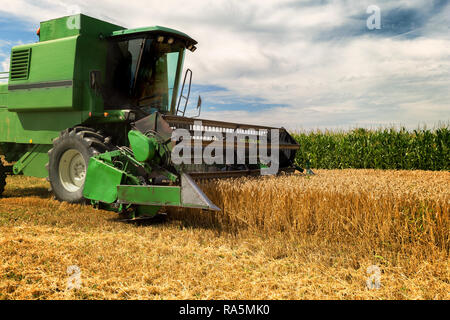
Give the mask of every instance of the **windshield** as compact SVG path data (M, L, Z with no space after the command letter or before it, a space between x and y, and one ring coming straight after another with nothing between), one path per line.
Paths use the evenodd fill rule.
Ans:
M127 40L111 42L108 56L107 79L110 79L108 94L106 94L105 104L108 108L132 106L139 107L150 113L154 111L168 112L174 109L178 92L177 88L184 59L184 47L172 38L168 41L161 41L151 38L139 38Z

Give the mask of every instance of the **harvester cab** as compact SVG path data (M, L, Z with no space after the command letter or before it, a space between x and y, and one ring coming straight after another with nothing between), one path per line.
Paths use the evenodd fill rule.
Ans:
M132 30L120 31L107 38L108 44L105 82L101 91L104 100L105 108L122 110L127 108L138 109L148 114L156 112L176 115L176 111L179 83L183 66L186 49L195 51L197 42L185 35L170 29L157 27Z
M202 191L195 182L200 179L212 179L295 171L294 161L298 145L285 129L190 118L185 116L191 89L192 71L188 69L183 79L182 73L186 52L196 50L197 42L182 32L158 26L138 29L128 29L83 15L77 15L41 22L38 43L18 46L12 49L8 84L0 84L0 149L8 165L0 165L0 194L4 191L6 174L24 175L48 179L56 199L73 203L87 202L136 217L141 216L153 216L167 206L219 210ZM201 110L201 98L196 108Z

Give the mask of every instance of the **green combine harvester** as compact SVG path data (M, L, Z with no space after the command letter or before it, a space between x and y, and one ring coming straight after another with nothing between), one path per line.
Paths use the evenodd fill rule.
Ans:
M125 214L131 218L155 216L165 206L219 210L205 195L195 182L199 179L225 178L246 175L259 175L269 164L250 151L253 146L263 144L262 137L268 139L273 128L191 118L185 116L191 89L192 72L188 68L183 81L182 73L186 50L195 51L197 42L184 33L159 26L135 29L128 29L83 15L74 15L40 23L38 43L17 46L12 49L8 83L0 84L0 149L5 161L0 167L0 195L4 192L7 175L22 175L48 179L56 199L72 203L88 203ZM218 138L203 138L209 134L226 137L230 132L239 132L252 138L227 140L224 154L232 149L234 161L238 156L238 146L244 145L246 164L232 164L207 163L196 157ZM277 155L280 171L291 172L296 169L293 164L298 146L294 139L283 129L279 129ZM192 164L180 163L173 160L172 152L181 142L191 150L183 149L183 157L192 157ZM174 138L174 132L181 129L193 136L190 141ZM201 98L196 111L201 112Z

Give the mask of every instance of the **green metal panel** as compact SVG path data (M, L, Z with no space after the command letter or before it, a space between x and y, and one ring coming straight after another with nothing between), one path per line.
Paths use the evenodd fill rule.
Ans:
M53 110L62 111L66 110L71 111L73 107L73 87L59 87L61 88L24 90L19 90L23 92L14 92L9 95L9 111L21 112L30 111L51 111Z
M52 144L53 139L57 137L61 131L84 122L89 117L88 113L78 112L46 112L22 113L10 112L4 108L0 108L0 142L9 142L31 144Z
M69 80L73 79L74 67L76 52L78 36L50 41L44 43L40 42L32 44L17 46L12 48L12 54L17 51L31 49L31 61L28 81L14 81L10 78L9 86L10 86L34 83L53 82L64 80Z
M105 83L106 68L107 60L107 40L101 40L97 38L86 36L84 34L77 39L77 51L73 78L75 83L74 94L75 99L74 101L75 105L79 105L78 109L80 109L94 113L103 113L104 109L103 97L90 87L90 73L93 71L99 71L102 77L101 82Z
M140 132L135 130L131 130L128 135L129 141L135 157L137 161L144 162L153 159L155 155L157 146L157 142L153 139L149 138Z
M159 186L117 186L119 203L134 204L156 206L181 206L181 187Z
M83 196L88 199L102 202L110 204L117 200L117 186L120 185L123 176L123 172L95 158L91 158L89 164L83 192Z
M79 16L69 16L67 17L55 19L49 21L41 22L40 27L40 36L39 38L41 42L79 35L81 30L74 27L74 21Z
M40 23L40 40L41 42L79 35L80 34L98 37L100 34L107 35L111 34L114 31L124 29L123 27L119 26L84 15L78 14L79 15L74 15L51 20Z
M88 32L75 36L28 45L14 47L12 51L31 50L31 61L28 80L10 80L8 85L0 85L0 107L5 104L10 112L0 113L0 142L32 143L48 144L64 130L83 123L90 118L88 113L103 114L103 102L102 97L90 88L90 71L100 71L104 77L106 66L106 40L98 39L98 32L95 38L90 35L98 31L110 31L118 27L105 27L96 30L94 21L86 18L85 27L91 25ZM124 121L125 117L121 117L120 121Z
M6 108L7 106L8 88L7 84L2 85L1 83L0 85L0 108Z
M32 45L14 47L12 52L21 51L27 48L31 50L31 61L28 80L9 80L9 92L8 107L10 111L22 112L59 110L82 110L94 112L103 112L103 98L90 88L90 71L99 71L104 79L106 72L107 40L103 40L82 34L84 35L37 43Z
M103 33L108 34L123 27L117 26L82 15L53 20L43 23L43 30L41 27L41 42L35 44L18 46L13 48L12 53L30 50L31 56L28 79L10 79L9 85L10 97L8 101L9 110L19 112L61 110L82 110L94 112L103 112L103 102L102 97L90 88L90 71L100 71L104 81L106 70L107 40L100 39L99 34ZM66 30L68 20L77 17L81 18L80 31Z
M22 112L26 111L63 110L79 109L80 105L76 105L74 98L74 90L76 86L73 82L76 51L77 47L77 37L69 38L30 45L14 47L11 54L18 51L21 52L25 49L31 50L31 60L28 76L26 80L13 79L13 73L10 74L8 103L8 110L13 111Z
M69 39L76 39L74 48L60 48L58 52L53 53L62 59L73 61L73 65L70 66L71 73L61 79L51 76L54 80L73 80L73 85L72 104L69 106L76 110L103 113L103 101L102 97L90 88L90 71L100 71L103 83L106 72L107 41L102 37L109 35L114 31L125 29L120 26L86 16L82 15L75 15L52 20L41 23L40 44L47 46L54 41L66 41ZM62 103L58 108L67 109ZM34 65L34 53L33 51L32 68ZM56 90L54 93L48 92L49 95L57 94ZM73 57L67 57L67 54L73 54ZM42 108L48 109L48 106L42 106ZM31 70L32 75L34 70Z
M49 145L45 146L46 151L37 153L32 162L29 163L23 170L23 175L31 177L44 178L48 177L48 172L46 168L46 164L49 162L48 151L51 149L52 145Z
M39 178L44 178L48 176L47 170L45 166L48 162L48 152L52 147L52 145L36 145L28 152L15 164L13 168L14 174L18 174L22 173L26 176L38 177Z

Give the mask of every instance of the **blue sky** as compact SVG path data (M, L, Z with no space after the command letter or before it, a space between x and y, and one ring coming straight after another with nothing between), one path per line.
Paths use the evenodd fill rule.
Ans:
M422 124L432 128L440 122L450 123L450 4L448 0L369 1L331 0L274 0L258 1L216 0L166 1L140 0L118 1L112 0L80 1L46 0L38 1L16 0L5 2L0 7L0 69L7 70L10 49L13 45L37 41L35 33L40 21L80 12L131 28L153 25L162 25L184 31L199 41L198 51L187 54L185 66L194 70L194 83L190 107L193 115L198 94L203 98L203 118L279 126L291 129L344 128L403 125L413 129ZM378 6L381 14L381 29L368 30L366 22L370 15L366 10L371 5Z
M0 71L9 71L9 60L11 48L15 45L23 43L36 42L36 36L30 31L31 23L24 23L20 18L16 17L12 17L4 13L0 9Z

